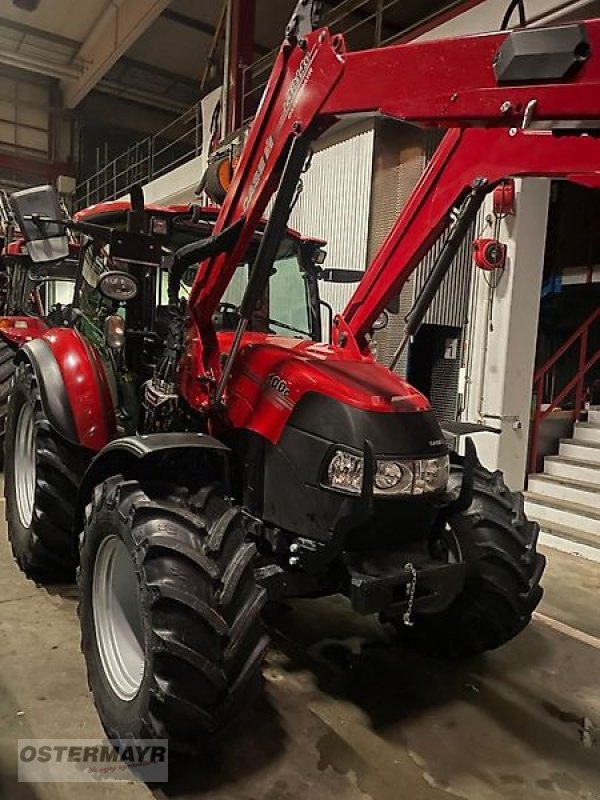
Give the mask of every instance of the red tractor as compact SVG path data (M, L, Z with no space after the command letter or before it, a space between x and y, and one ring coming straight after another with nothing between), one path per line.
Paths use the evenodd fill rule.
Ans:
M72 242L67 257L51 263L35 264L30 260L25 240L14 230L4 241L0 257L2 289L0 327L0 466L3 462L3 452L5 428L9 397L15 369L14 360L15 354L22 345L43 335L50 328L68 323L69 303L73 293L73 285L78 263L78 246Z
M600 116L600 21L347 53L342 37L314 27L314 3L300 0L216 222L182 244L173 231L205 223L160 215L134 195L126 226L102 227L102 214L69 222L45 190L17 193L12 200L34 258L54 258L65 250L60 234L69 224L83 234L72 326L51 330L19 350L7 430L5 488L9 533L17 561L30 576L79 565L81 640L90 685L103 725L111 737L168 737L173 747L191 751L222 730L255 696L267 640L261 614L266 600L343 593L358 613L377 613L416 645L444 656L470 655L500 646L525 628L540 598L544 558L536 552L537 526L524 517L522 497L481 466L469 438L463 456L451 451L427 399L391 370L374 360L370 346L372 329L428 249L448 231L431 273L407 321L405 339L414 334L487 192L509 176L539 175L594 183L600 178L600 140L586 131ZM380 113L420 124L449 127L433 159L343 313L333 320L330 343L315 342L297 288L297 275L319 274L320 248L291 237L285 228L299 179L315 139L345 114ZM273 192L277 193L264 231L259 221ZM455 424L451 433L467 434L479 426ZM191 265L195 276L188 293L186 274Z

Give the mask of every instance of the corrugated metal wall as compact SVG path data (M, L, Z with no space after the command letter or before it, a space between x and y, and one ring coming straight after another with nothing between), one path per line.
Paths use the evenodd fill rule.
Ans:
M290 226L299 230L304 234L322 238L327 241L327 254L326 266L333 268L363 269L367 266L369 219L373 157L374 130L372 121L366 121L345 128L329 136L319 143L314 153L309 171L302 176L303 189L290 218ZM354 289L352 284L321 284L321 298L331 304L335 313L342 311Z
M374 150L374 162L369 253L371 258L389 231L441 139L441 134L435 130L426 131L391 120L383 120L376 123ZM430 353L432 360L430 401L441 419L455 419L458 411L458 382L464 335L463 328L467 320L470 288L472 273L471 243L478 225L474 225L472 232L467 235L424 320L424 325L436 326L434 353ZM443 244L443 236L427 254L404 287L386 329L377 334L377 353L380 360L388 364L402 336L405 317L422 287ZM448 357L443 350L446 336L457 340L456 357ZM401 374L406 374L410 351L407 347L396 369Z
M471 230L465 237L446 276L443 281L433 302L424 319L424 324L434 324L448 326L462 326L466 320L470 284L473 266L472 255L472 241L475 237L475 223ZM440 239L423 260L415 273L415 278L413 286L413 297L417 297L442 247L444 239Z
M441 138L437 131L427 131L392 121L382 121L377 124L375 139L375 164L373 183L369 251L371 258L383 240L400 212ZM466 318L470 281L472 272L471 245L472 236L467 235L423 323L450 326L462 326ZM405 317L423 286L443 243L442 237L425 257L403 289L399 301L398 313L391 314L390 324L383 335L378 336L378 353L382 360L390 359L401 337ZM406 367L406 353L398 366L398 372L404 372Z
M468 311L469 292L473 268L472 255L472 241L479 223L475 223L464 238L460 248L424 320L424 324L431 324L460 327L465 324ZM435 244L416 270L412 296L417 297L444 243L445 234ZM431 159L443 135L439 129L427 129L424 135L424 165Z
M425 163L424 139L422 131L416 127L403 125L391 120L381 120L376 123L374 143L374 166L372 182L368 252L370 262L386 237L422 173ZM397 313L390 313L388 327L376 334L377 358L384 363L390 363L393 354L402 336L405 316L412 305L415 279L413 273L400 296ZM406 350L397 367L398 372L405 374L407 354Z

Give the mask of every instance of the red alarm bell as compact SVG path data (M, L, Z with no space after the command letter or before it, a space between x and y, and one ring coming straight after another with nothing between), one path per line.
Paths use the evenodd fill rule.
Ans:
M473 253L474 261L476 266L487 271L493 271L499 269L504 269L506 263L507 249L506 245L495 239L485 238L480 238L473 241Z

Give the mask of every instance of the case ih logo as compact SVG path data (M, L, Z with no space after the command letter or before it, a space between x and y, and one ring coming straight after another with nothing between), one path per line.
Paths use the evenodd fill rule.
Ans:
M274 391L282 398L289 398L290 391L288 383L281 377L271 372L266 381L266 386Z
M274 140L272 136L268 136L266 140L263 152L254 174L247 194L243 202L243 210L246 211L256 191L258 185L266 167L267 162L274 145Z

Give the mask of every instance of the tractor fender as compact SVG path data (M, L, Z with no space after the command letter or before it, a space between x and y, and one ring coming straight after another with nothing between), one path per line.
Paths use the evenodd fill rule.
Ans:
M80 531L83 526L83 513L95 487L113 475L123 475L126 479L139 478L145 474L154 479L168 477L168 469L160 462L161 456L183 455L194 450L212 451L222 461L218 476L225 485L225 489L229 494L229 459L230 449L216 438L201 433L185 432L174 432L170 433L157 433L122 437L109 442L93 459L86 470L78 495L76 530Z
M78 332L72 329L52 329L41 337L25 344L17 353L16 363L29 362L34 371L43 408L49 423L57 433L69 442L95 452L99 451L116 436L116 419L108 381L100 358L93 348L87 344Z

